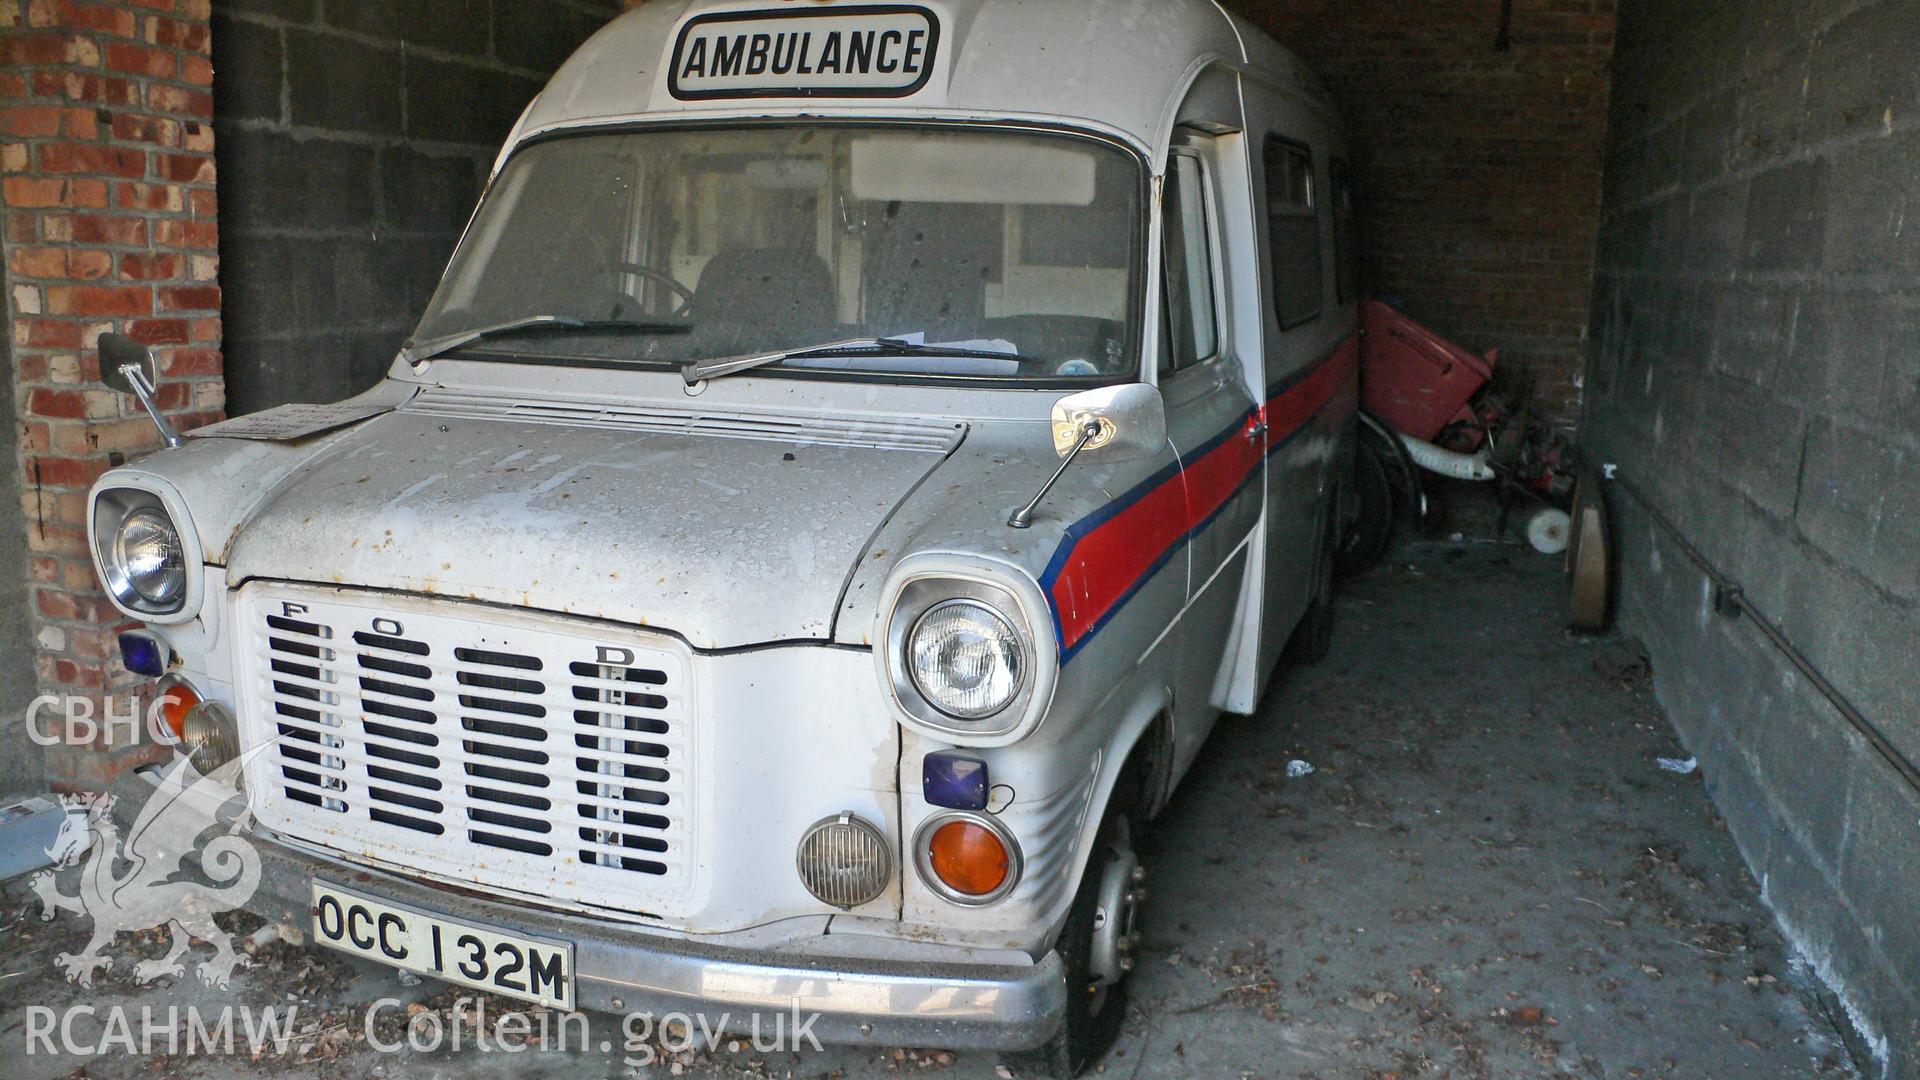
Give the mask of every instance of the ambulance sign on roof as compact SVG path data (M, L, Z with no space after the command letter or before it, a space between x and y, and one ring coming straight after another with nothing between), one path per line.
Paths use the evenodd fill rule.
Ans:
M676 39L670 63L668 86L673 97L682 100L813 97L905 97L920 91L932 76L940 40L940 21L930 9L908 5L837 6L828 10L729 11L698 16L687 21Z

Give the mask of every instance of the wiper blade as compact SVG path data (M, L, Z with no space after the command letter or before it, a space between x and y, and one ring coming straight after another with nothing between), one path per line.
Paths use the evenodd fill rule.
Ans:
M668 322L639 322L612 320L587 320L566 316L543 315L529 317L440 337L421 343L411 343L402 350L402 358L413 364L419 364L451 351L485 340L523 333L553 331L622 332L635 333L683 333L691 330L688 324Z
M553 315L538 315L473 329L432 339L425 342L410 342L402 349L402 357L412 364L419 364L450 351L492 337L543 326L579 327L585 325L583 320Z
M680 371L689 387L711 379L735 374L791 359L857 348L876 348L888 344L887 339L869 338L849 339L810 347L740 355L699 361L684 365Z
M685 365L681 370L687 384L691 386L710 379L719 378L790 360L829 357L837 354L877 352L908 357L943 357L969 359L992 359L1019 362L1031 359L1017 353L969 349L964 347L917 344L894 338L852 338L815 346L713 359Z

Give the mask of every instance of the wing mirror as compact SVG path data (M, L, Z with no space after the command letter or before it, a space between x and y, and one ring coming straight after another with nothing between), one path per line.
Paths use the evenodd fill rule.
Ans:
M1072 464L1083 456L1106 462L1125 462L1157 456L1167 444L1164 401L1157 387L1143 383L1131 383L1088 391L1058 400L1052 410L1052 433L1056 453L1063 459L1061 465L1031 501L1009 517L1008 526L1018 529L1030 528L1035 510Z
M136 397L157 428L168 448L183 446L184 439L162 414L157 404L158 364L150 348L124 335L106 332L100 336L98 344L101 381L109 389Z

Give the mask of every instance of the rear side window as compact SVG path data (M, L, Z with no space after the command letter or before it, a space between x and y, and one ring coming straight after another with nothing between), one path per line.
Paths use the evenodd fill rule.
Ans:
M1283 330L1317 318L1325 302L1320 236L1312 154L1305 145L1276 136L1269 136L1265 150L1268 219L1275 307Z
M1331 212L1334 226L1336 291L1339 303L1343 305L1353 302L1358 293L1357 246L1356 223L1350 175L1347 163L1343 159L1335 158L1330 161Z
M1163 256L1165 315L1163 324L1161 372L1171 373L1212 357L1218 349L1212 247L1206 202L1206 176L1200 158L1180 153L1171 160L1164 193L1163 213L1164 223Z

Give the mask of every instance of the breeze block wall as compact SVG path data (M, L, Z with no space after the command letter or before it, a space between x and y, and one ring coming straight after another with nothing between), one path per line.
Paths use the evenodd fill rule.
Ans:
M1909 761L1920 760L1920 226L1920 6L1906 0L1628 0L1623 4L1583 442L1594 460L1612 463L1748 596ZM1658 693L1785 929L1842 1001L1886 1075L1920 1076L1920 796L1749 622L1714 614L1705 577L1632 499L1617 497L1622 623L1651 647Z
M86 542L85 499L90 484L119 456L157 448L155 430L133 401L99 388L95 342L102 332L115 329L156 347L161 363L160 403L182 429L217 420L223 410L216 178L208 0L0 0L0 204L4 204L5 293L17 475L25 538L34 676L40 690L98 700L130 681L119 667L114 629L121 620L96 583ZM96 787L125 763L123 755L60 745L48 750L47 769L65 786Z
M214 4L215 115L221 170L228 180L222 238L227 284L228 389L236 416L292 401L332 402L367 389L381 378L425 307L504 139L522 111L571 51L621 10L613 0L220 0Z
M1351 142L1365 286L1369 294L1395 299L1410 315L1475 351L1502 349L1502 381L1530 391L1547 416L1569 426L1578 414L1601 186L1616 0L1515 0L1503 39L1501 0L1225 0L1228 5L1277 37L1325 78L1343 113Z

